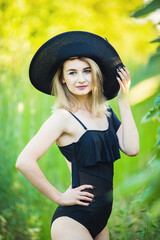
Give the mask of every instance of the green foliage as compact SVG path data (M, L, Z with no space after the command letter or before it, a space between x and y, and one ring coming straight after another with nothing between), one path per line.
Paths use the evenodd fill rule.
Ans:
M146 76L150 77L153 76L160 74L159 61L160 63L160 37L158 36L159 37L149 42L153 44L158 43L157 49L156 49L155 53L151 56L150 57L147 65L146 66ZM137 18L139 17L143 17L151 13L160 8L160 1L158 0L152 0L147 4L143 5L140 9L131 14L131 17Z
M111 218L109 221L109 225L110 239L122 240L152 240L150 239L159 240L160 238L160 219L151 219L150 216L148 209L147 211L143 206L138 212L136 215L137 209L134 205L130 205L129 201L127 201L127 200L123 202L124 207L119 204L116 204L116 205L112 214L114 214L114 219Z
M151 56L148 62L147 66L146 70L147 69L146 75L147 74L149 74L153 76L158 75L160 74L160 70L159 66L160 60L160 38L157 38L153 40L149 43L155 44L155 43L157 44L158 42L157 50L156 48L156 53Z
M154 150L155 154L151 160L149 161L148 165L151 165L150 170L147 175L147 177L150 181L150 185L145 188L144 192L137 200L137 201L141 201L142 203L146 202L150 205L153 205L153 209L154 207L154 201L160 200L160 184L159 180L160 170L160 128L158 128L157 135L157 140L154 146ZM156 98L154 106L144 117L142 120L142 122L151 121L159 121L160 123L160 96L159 94ZM160 213L160 208L158 208L156 212L153 212L154 215L158 216Z
M136 196L134 201L132 201L132 205L139 209L143 208L148 209L148 213L150 217L148 222L151 228L147 226L145 235L141 233L142 238L138 239L160 239L160 234L159 230L160 222L160 183L159 179L160 173L160 126L157 130L156 138L156 142L151 149L152 153L152 159L148 162L147 166L144 170L137 173L129 178L128 179L126 184L125 182L121 185L121 189L124 194L128 196L132 192L137 192L140 194L137 198ZM148 111L142 119L141 123L149 124L148 122L156 123L160 123L160 95L157 95L153 107ZM160 56L159 52L160 48L160 45L158 45L156 54L152 55L149 60L147 66L147 74L151 76L158 75L160 74L159 64ZM143 7L131 16L138 17L147 14L151 12L160 6L158 1L152 1L147 5ZM152 43L159 43L159 37L150 42ZM156 233L152 234L152 229L156 231ZM156 220L157 224L154 224Z

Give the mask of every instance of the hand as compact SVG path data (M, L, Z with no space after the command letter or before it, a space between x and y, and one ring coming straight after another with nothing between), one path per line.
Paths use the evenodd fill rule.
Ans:
M84 200L92 202L92 201L94 197L94 195L88 192L86 192L82 191L84 192L80 191L85 189L85 188L89 189L89 188L93 189L93 186L91 185L82 185L76 188L71 188L71 185L67 190L67 191L61 194L60 206L61 205L73 205L77 204L79 205L88 206L89 204L90 203L85 203L79 200Z
M119 71L117 71L118 75L117 77L116 75L116 78L120 85L120 89L118 93L118 97L122 97L126 96L129 91L129 89L131 82L130 78L130 74L127 68L124 66L123 68L119 67Z

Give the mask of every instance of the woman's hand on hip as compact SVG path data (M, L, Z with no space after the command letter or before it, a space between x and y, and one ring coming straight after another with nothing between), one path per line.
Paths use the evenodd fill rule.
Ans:
M91 202L93 201L94 195L88 192L82 191L83 190L87 188L87 189L91 189L95 188L91 185L90 185L85 184L75 188L71 188L71 186L65 191L67 192L61 193L60 204L61 205L63 206L68 205L76 205L76 204L84 206L88 206L90 204L80 201L83 200Z

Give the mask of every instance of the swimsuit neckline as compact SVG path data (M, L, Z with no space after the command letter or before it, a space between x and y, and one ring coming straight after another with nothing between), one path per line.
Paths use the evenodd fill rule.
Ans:
M108 132L109 130L109 126L108 127L108 128L104 130L98 130L92 129L94 130L90 129L92 130L88 129L82 134L78 140L79 141L73 142L72 143L62 146L58 146L60 145L56 144L59 148L63 148L68 147L75 144L79 143L81 139L85 136L87 132ZM109 122L108 120L108 126L109 124Z
M85 136L87 132L108 132L110 128L110 121L108 116L106 115L108 122L108 128L104 130L92 129L86 129L86 130L79 138L76 142L73 142L69 144L63 146L59 146L56 142L56 144L58 147L60 149L71 146L80 142L81 139Z

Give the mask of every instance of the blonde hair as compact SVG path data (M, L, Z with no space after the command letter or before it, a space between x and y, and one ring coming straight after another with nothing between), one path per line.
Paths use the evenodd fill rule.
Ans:
M110 114L108 110L107 111L108 107L107 99L104 97L103 92L103 77L101 71L99 67L92 59L85 57L72 57L67 60L71 60L78 59L84 61L85 61L90 65L92 74L92 84L93 88L91 92L89 94L89 109L91 112L93 116L101 117L105 112L109 117L111 115ZM65 62L63 62L59 67L52 81L51 88L51 95L53 95L56 97L56 101L53 107L52 108L52 112L56 109L62 108L65 109L69 110L76 109L76 112L80 106L80 104L76 98L74 96L69 90L67 86L67 85L62 83L63 71L63 67Z

